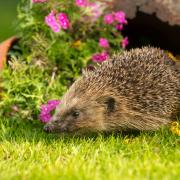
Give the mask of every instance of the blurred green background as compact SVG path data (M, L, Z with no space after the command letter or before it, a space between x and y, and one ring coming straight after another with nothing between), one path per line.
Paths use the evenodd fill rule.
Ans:
M15 17L17 16L16 9L17 9L17 5L20 0L0 0L0 15L1 19L0 24L0 42L11 36L15 34L16 23L15 23L17 18Z

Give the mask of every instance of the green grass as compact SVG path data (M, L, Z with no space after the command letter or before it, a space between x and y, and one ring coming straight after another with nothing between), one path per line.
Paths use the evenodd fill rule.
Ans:
M178 136L174 135L167 129L152 133L143 133L128 136L118 135L77 136L60 135L46 134L42 131L42 125L37 123L25 122L17 122L10 119L0 120L0 179L50 179L87 179L91 180L102 179L129 179L161 179L166 180L173 179L175 180L180 179L180 139Z

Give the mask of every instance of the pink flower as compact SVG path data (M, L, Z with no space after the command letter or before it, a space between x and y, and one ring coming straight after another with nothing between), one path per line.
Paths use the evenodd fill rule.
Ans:
M48 0L32 0L32 3L43 3L47 1Z
M118 24L114 27L119 31L123 30L123 24Z
M60 30L61 29L59 24L57 23L53 23L55 24L51 24L51 26L50 26L52 30L56 33L58 33Z
M58 18L60 25L62 28L62 29L66 29L65 30L69 28L70 24L69 20L66 14L64 13L60 13L58 16Z
M124 37L126 38L122 39L121 43L123 48L127 48L126 47L129 43L128 37Z
M45 21L48 26L50 26L55 23L56 23L56 20L55 15L53 11L50 12L52 13L50 13L45 17Z
M109 48L109 44L108 40L104 38L100 38L99 41L99 46L103 48Z
M114 22L114 18L113 14L108 14L104 16L104 23L107 24L112 24Z
M53 31L57 33L58 32L60 31L60 25L57 23L55 15L53 11L50 11L52 12L48 14L45 18L45 22Z
M60 101L58 100L51 100L47 102L49 103L41 106L41 111L39 117L41 121L46 123L50 121L52 117L51 113L60 103Z
M60 104L60 100L49 100L48 103L49 108L52 110L56 108L56 106Z
M106 59L110 56L109 55L107 51L104 51L104 52L96 54L95 53L92 57L92 60L95 62L102 62L106 60L108 60Z
M61 28L66 30L67 29L69 28L70 24L69 20L66 14L65 13L61 13L58 15L58 19L59 21L57 22L55 14L52 10L51 13L48 14L45 18L45 22L53 31L57 33L58 32L59 32Z
M88 5L88 1L86 0L76 0L76 5L80 7L86 7Z
M114 13L114 17L115 21L116 21L122 24L127 24L127 19L126 21L125 13L123 11L119 11Z

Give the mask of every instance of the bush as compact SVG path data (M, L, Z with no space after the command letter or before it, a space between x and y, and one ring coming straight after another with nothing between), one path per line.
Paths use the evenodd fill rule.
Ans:
M108 0L106 1L102 1L72 0L67 1L57 0L36 0L30 1L22 0L18 8L18 31L20 39L19 44L20 54L15 53L11 53L11 61L9 66L5 68L2 74L3 80L2 86L3 90L1 103L0 104L1 108L0 113L6 116L20 117L24 119L30 119L37 118L39 111L40 105L50 99L58 99L66 90L68 85L69 85L79 76L82 69L90 64L100 63L106 60L109 55L126 47L128 43L127 37L123 39L121 32L123 26L127 23L124 12L121 11L117 12L112 12L112 2Z

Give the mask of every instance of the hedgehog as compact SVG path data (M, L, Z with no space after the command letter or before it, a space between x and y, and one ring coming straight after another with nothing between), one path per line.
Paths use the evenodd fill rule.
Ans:
M44 128L45 132L67 132L71 133L78 132L108 132L139 131L154 131L160 128L160 127L169 125L180 113L180 69L176 62L169 58L169 57L165 51L158 48L150 47L142 47L114 54L112 57L98 65L93 71L85 70L80 78L74 82L62 99L62 103L57 108L51 121L46 124Z

